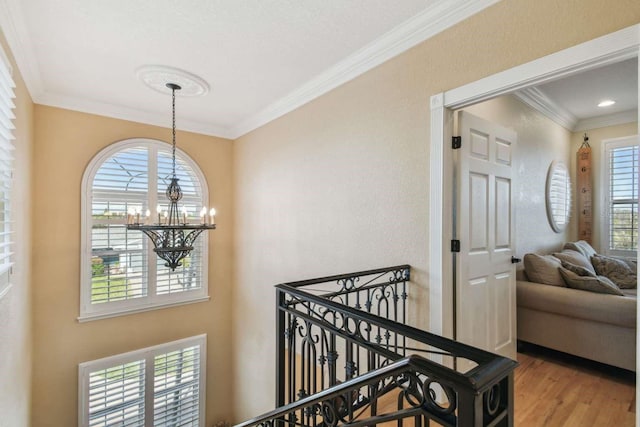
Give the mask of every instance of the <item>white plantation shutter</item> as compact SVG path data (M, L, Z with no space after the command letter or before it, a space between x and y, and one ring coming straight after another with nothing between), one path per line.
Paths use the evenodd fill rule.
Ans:
M200 346L193 346L159 355L155 357L154 382L154 426L191 426L195 427L199 426L200 402Z
M95 427L118 425L119 426L144 427L145 407L145 360L139 360L96 370L89 370L87 382L88 404L88 426Z
M158 222L157 205L163 212L169 208L165 192L172 174L171 146L157 141L136 139L116 143L99 153L87 168L83 181L83 262L80 320L112 315L202 299L207 297L206 274L207 233L202 234L196 241L192 252L175 271L171 271L155 253L150 239L140 231L126 230L127 215L132 210L139 212L141 221ZM178 206L186 208L188 222L200 222L200 209L207 204L207 190L204 178L194 162L178 149L176 155L176 173L184 195ZM144 218L148 209L151 214L149 219Z
M13 112L15 105L13 101L15 97L14 91L15 85L12 79L9 65L5 62L4 55L0 55L0 298L9 286L10 276L13 234L11 212L11 191L13 175L13 162L14 140L13 131L16 127L12 124L15 117Z
M79 418L81 427L123 426L158 427L188 426L197 427L204 426L205 372L206 334L182 340L90 362L79 364Z
M91 264L92 268L91 287L91 304L99 304L143 297L147 295L147 284L148 275L146 243L143 234L126 230L127 213L131 209L136 209L141 212L145 212L147 205L148 177L148 165L149 149L142 147L135 147L122 150L109 157L100 167L93 180L91 212Z
M638 178L640 172L637 137L631 137L605 143L605 159L606 163L604 169L606 182L605 187L606 194L605 203L608 210L604 229L606 252L615 255L630 255L637 251L638 243Z

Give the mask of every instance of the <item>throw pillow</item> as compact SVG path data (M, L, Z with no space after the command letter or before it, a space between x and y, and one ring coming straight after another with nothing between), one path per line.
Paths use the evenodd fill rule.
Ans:
M596 272L589 259L585 257L582 253L572 250L564 250L558 253L553 253L553 256L557 258L562 261L565 261L572 264L580 266L590 270L595 276Z
M594 277L597 275L590 270L584 267L569 263L565 261L561 262L563 268L564 268L575 273L580 276L585 276Z
M563 279L558 270L561 266L561 262L552 256L548 255L540 255L532 253L524 255L524 265L526 274L530 281L548 285L566 287L565 281Z
M583 240L578 241L565 243L563 250L573 250L581 253L588 259L597 254L596 250L587 242Z
M560 272L566 283L569 288L570 288L599 293L624 296L624 293L610 280L603 276L581 276L571 271L561 267Z
M615 283L619 287L622 289L632 289L637 287L637 264L633 262L622 259L600 255L594 255L591 259L593 265L598 275L605 276Z

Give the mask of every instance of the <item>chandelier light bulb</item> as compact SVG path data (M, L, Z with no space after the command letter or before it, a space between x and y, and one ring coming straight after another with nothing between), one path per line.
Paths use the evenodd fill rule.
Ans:
M216 210L214 208L210 208L212 209L209 212L210 220L210 224L213 225L215 224L215 218Z

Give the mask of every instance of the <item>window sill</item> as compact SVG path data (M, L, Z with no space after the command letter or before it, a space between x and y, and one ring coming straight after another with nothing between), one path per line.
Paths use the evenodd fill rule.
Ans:
M125 309L121 309L116 312L92 313L82 315L77 318L79 323L116 317L156 310L166 308L196 303L205 302L210 300L210 295L183 301L177 301L138 307L134 307Z

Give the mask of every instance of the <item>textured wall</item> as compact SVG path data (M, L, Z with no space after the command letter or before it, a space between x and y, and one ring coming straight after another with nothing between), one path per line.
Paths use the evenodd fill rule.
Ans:
M12 286L0 301L0 427L25 427L30 425L32 336L31 329L31 203L30 197L33 147L33 104L3 36L0 32L0 46L12 62L14 80L17 86L15 90L16 97L14 101L16 105L14 125L15 147L14 179L12 200L14 213L13 224L15 246L14 246Z
M411 263L415 286L427 291L429 208L428 204L430 96L637 23L640 19L640 2L629 0L612 2L604 0L504 0L367 73L300 108L238 139L235 144L236 184L236 282L234 289L235 412L238 420L248 418L273 407L275 396L273 368L275 363L274 296L273 285L281 282L404 262ZM422 310L413 314L426 327L428 298L424 297Z
M569 169L571 164L570 147L571 133L545 116L520 101L513 95L501 97L466 108L466 111L516 131L518 138L517 145L514 151L514 210L516 222L515 238L516 242L515 255L521 258L528 252L547 253L561 249L563 243L574 238L572 222L562 233L555 233L549 224L546 208L546 180L549 167L553 160L562 161Z
M232 268L232 141L178 131L177 145L198 163L208 182L210 204L217 208L218 230L209 233L209 287L210 301L78 324L80 283L80 186L85 168L95 154L112 142L134 137L151 138L168 141L171 134L168 129L37 105L35 109L35 145L33 198L34 210L33 233L33 310L34 358L32 426L67 427L76 425L78 408L77 388L79 363L204 333L208 334L207 363L207 424L231 417L231 396L228 389L232 383L230 322L231 318L230 291Z

